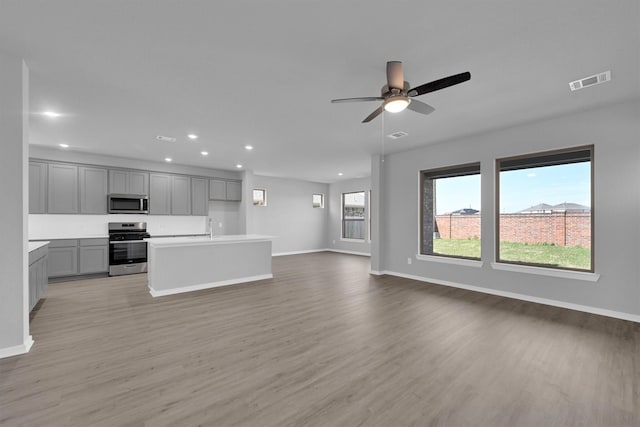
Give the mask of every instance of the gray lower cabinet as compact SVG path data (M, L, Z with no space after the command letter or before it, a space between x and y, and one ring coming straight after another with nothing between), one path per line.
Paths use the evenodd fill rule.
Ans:
M116 170L109 170L109 193L124 194L147 195L149 194L149 173L138 171Z
M78 240L74 239L67 239L63 240L54 240L50 242L49 247L48 274L49 278L77 275L78 273Z
M79 274L87 274L107 272L108 270L108 249L108 239L81 239L79 242Z
M85 214L107 214L108 173L107 169L80 166L78 170L79 174L80 206L80 213Z
M108 253L109 247L107 238L99 238L95 239L75 239L53 240L49 245L48 276L51 278L108 272Z
M242 201L242 181L226 181L226 200L231 201Z
M47 199L48 213L57 214L73 214L79 212L78 193L78 166L74 165L49 163L48 166L48 195Z
M191 215L206 216L208 215L208 199L209 201L208 192L208 179L204 178L191 178Z
M31 311L40 299L46 295L48 284L48 274L47 270L48 260L48 249L46 245L29 253L29 311Z
M29 214L43 214L47 213L46 207L47 191L47 173L48 167L47 163L37 162L29 162Z

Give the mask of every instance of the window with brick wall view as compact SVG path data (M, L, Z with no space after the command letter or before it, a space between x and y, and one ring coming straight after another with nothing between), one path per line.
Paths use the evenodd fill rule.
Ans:
M480 259L481 255L480 164L475 163L425 171L421 171L421 254L473 259Z
M592 179L593 146L589 146L497 160L497 211L497 261L502 262L565 269L593 271L592 232Z
M359 192L345 193L342 194L342 238L347 239L351 239L364 240L366 231L365 222L365 194L364 190Z

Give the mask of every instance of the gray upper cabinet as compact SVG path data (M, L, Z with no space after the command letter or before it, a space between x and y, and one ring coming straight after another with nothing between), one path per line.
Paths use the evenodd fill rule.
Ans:
M78 170L79 174L80 202L80 213L85 214L107 214L107 201L108 179L107 169L80 166Z
M206 216L208 215L208 179L198 178L191 178L191 215Z
M181 176L173 175L171 178L171 215L191 215L191 178L187 176Z
M159 215L171 215L171 175L165 174L150 174L149 185L149 213Z
M148 195L149 193L149 174L144 172L129 171L128 174L129 179L128 182L128 186L129 194Z
M226 181L226 200L233 201L242 201L242 181Z
M209 200L226 200L226 181L217 179L210 179L209 184Z
M149 194L149 174L145 172L120 170L109 170L109 193L116 194L124 194L147 195Z
M63 164L48 164L48 195L47 199L48 213L59 214L73 214L79 212L78 193L78 166Z
M29 162L29 214L44 214L48 211L46 209L47 189L47 174L48 166L46 163L36 162Z

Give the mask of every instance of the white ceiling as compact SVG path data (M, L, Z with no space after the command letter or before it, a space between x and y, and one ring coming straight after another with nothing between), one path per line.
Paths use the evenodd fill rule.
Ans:
M382 151L388 153L629 99L640 97L640 16L638 0L437 1L253 0L93 0L0 0L0 51L25 58L31 73L31 112L54 110L65 114L54 120L34 114L31 119L30 143L51 146L66 142L75 150L160 161L169 155L176 163L233 170L237 162L259 174L327 182L369 175L370 155ZM418 98L437 108L429 117L407 111L365 124L359 122L379 105L372 103L330 104L330 98L376 96L385 81L385 63L389 60L403 60L406 79L414 86L457 73L471 71L471 81ZM611 69L612 82L571 93L567 82ZM381 136L400 130L410 135L395 141ZM156 135L176 136L180 143L158 143ZM186 133L199 134L198 142L187 142ZM244 150L246 143L256 146L252 153ZM211 152L207 159L199 155L202 149Z

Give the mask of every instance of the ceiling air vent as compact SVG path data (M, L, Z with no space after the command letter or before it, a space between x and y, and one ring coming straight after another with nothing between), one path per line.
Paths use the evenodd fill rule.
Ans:
M610 70L601 73L578 80L569 83L570 89L574 91L609 81L611 80L611 71Z
M404 137L408 135L408 133L402 131L398 131L388 135L389 138L394 139L398 139Z
M164 142L176 142L176 138L174 137L170 137L158 135L156 138L158 140Z

